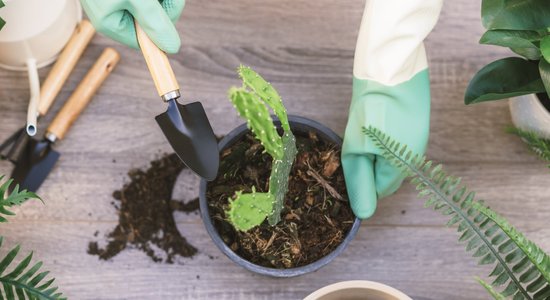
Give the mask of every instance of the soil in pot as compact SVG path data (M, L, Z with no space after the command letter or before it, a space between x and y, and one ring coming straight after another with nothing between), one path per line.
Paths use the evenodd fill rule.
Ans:
M107 243L105 247L100 247L97 241L89 242L88 253L92 255L97 255L100 259L107 260L115 256L122 251L129 248L136 248L142 251L154 261L159 262L173 263L176 257L189 257L197 254L197 249L187 242L186 238L181 235L175 223L173 215L174 211L192 212L198 209L198 198L185 203L172 199L172 192L178 176L185 167L176 154L171 154L152 161L148 170L134 169L128 172L131 181L113 193L113 197L116 201L112 202L119 214L119 224L106 237Z
M298 153L290 175L289 190L286 196L284 209L281 216L282 220L275 226L270 226L267 221L247 232L236 231L227 220L225 212L228 208L230 198L238 191L250 192L253 185L260 192L267 192L271 165L271 157L263 151L263 146L250 134L245 135L242 139L222 152L219 174L215 181L209 183L206 195L211 219L222 240L238 255L255 264L272 268L292 268L307 265L331 253L343 240L351 228L355 219L348 202L343 172L340 163L340 146L319 138L314 132L302 135L296 134Z
M538 93L537 96L539 100L549 113L550 113L550 97L545 93Z

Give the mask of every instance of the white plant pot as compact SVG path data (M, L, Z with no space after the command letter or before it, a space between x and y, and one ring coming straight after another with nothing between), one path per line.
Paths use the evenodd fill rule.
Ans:
M307 296L304 300L361 300L365 299L372 300L413 300L403 293L389 286L377 282L356 280L358 281L345 281L326 286L318 290Z
M510 99L509 104L513 123L517 128L538 133L541 137L550 139L550 113L542 104L535 94L531 94Z

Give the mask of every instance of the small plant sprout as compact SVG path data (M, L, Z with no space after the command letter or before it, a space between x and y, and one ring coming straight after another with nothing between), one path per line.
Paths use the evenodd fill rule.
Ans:
M288 190L288 179L297 151L295 138L291 131L286 110L278 93L273 87L258 74L249 67L239 66L238 73L243 82L243 86L239 88L234 87L229 90L229 97L240 116L247 120L247 125L272 159L272 168L269 181L269 190L266 194L257 192L254 186L251 193L244 193L240 191L235 194L234 200L230 200L230 209L226 212L230 222L237 230L246 231L259 225L267 218L270 225L274 226L279 222L284 203L285 196ZM270 114L270 107L281 123L283 134L279 134Z

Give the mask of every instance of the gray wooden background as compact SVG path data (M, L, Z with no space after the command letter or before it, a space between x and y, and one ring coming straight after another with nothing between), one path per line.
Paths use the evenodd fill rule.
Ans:
M411 187L405 186L395 195L382 201L375 216L363 224L356 238L344 254L320 271L294 279L272 279L252 274L236 266L221 254L211 241L197 215L176 214L179 230L201 251L196 257L171 265L154 263L138 250L125 251L107 263L85 253L96 229L100 236L109 232L117 223L116 211L111 204L111 193L127 182L126 170L136 167L146 167L149 161L170 149L152 117L166 109L157 97L140 53L97 35L61 93L55 109L60 107L105 46L112 46L121 52L122 60L96 97L66 137L56 147L63 155L39 194L45 199L46 206L34 201L23 205L9 223L0 225L0 233L6 237L6 246L22 243L24 251L36 250L35 254L56 277L61 290L73 299L298 299L321 287L338 281L360 279L379 281L400 289L415 299L488 299L487 293L473 280L474 275L486 275L490 270L476 265L457 240L456 232L443 226L446 219L423 207ZM269 0L209 1L189 0L178 27L183 43L181 53L170 57L185 99L202 100L217 134L225 134L241 122L226 98L226 90L233 84L238 84L234 70L241 63L251 65L270 80L283 96L290 113L303 115L323 122L340 134L344 131L351 92L353 53L364 1L338 0ZM431 68L433 103L429 157L444 163L452 173L463 176L466 183L528 236L550 252L549 170L518 139L502 132L511 122L506 101L467 107L463 105L463 94L469 80L480 67L494 59L509 54L506 50L476 44L483 31L479 19L480 1L454 0L446 2L438 24L426 42ZM0 140L24 123L29 92L25 74L1 70L0 75ZM197 179L185 172L179 180L175 198L192 199L197 193ZM10 174L11 164L1 162L0 173ZM49 72L49 67L40 71L41 79ZM51 114L41 124L42 130L51 118Z

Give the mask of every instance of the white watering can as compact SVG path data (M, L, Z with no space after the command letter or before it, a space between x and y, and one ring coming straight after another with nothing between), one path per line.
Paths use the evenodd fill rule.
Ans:
M30 98L27 119L27 132L31 135L36 134L36 124L40 87L37 69L46 66L54 61L73 33L77 24L82 18L82 11L78 0L4 0L5 7L0 8L0 16L6 23L0 31L0 68L17 71L27 71L30 85Z

